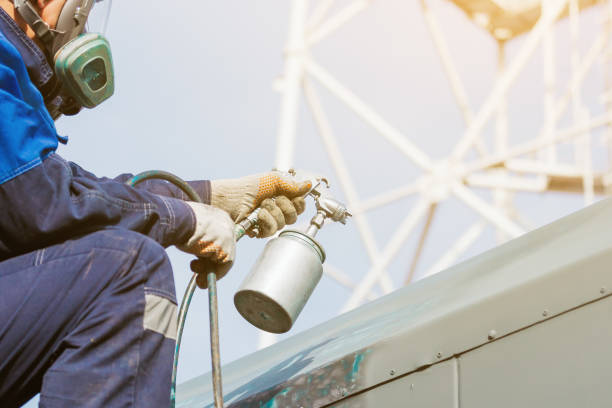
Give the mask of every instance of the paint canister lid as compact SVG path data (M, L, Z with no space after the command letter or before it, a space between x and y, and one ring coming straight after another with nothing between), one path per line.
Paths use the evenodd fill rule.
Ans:
M285 237L294 239L299 240L307 245L312 248L319 258L322 264L325 262L326 256L325 252L322 246L315 240L311 237L299 231L289 229L291 230L285 230L279 234L279 237Z

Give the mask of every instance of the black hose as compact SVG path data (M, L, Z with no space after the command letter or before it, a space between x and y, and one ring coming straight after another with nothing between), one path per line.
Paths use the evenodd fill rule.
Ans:
M217 299L216 276L214 266L204 260L206 264L210 265L211 271L207 273L207 278L209 297L210 334L214 400L216 408L223 408L223 399L221 375L218 316ZM181 341L187 314L191 300L197 286L196 281L198 274L194 273L190 280L182 300L178 317L178 327L177 338L174 356L171 387L171 407L175 407L176 382L179 354ZM193 201L201 203L202 201L198 194L188 183L176 176L168 172L156 170L139 173L126 182L129 185L134 186L141 182L151 179L160 179L168 181L180 189Z

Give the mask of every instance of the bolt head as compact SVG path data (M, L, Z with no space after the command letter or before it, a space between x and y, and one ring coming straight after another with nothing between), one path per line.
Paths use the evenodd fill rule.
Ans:
M497 333L496 330L493 329L489 331L488 335L488 339L491 340L495 339L497 337Z
M442 357L442 353L440 352L439 351L436 355L436 356L438 359Z
M392 376L395 375L395 370L390 370L389 374Z
M549 313L550 312L546 309L542 312L542 316L545 317L547 317Z
M601 287L600 290L600 294L605 294L606 290L606 289L605 287Z

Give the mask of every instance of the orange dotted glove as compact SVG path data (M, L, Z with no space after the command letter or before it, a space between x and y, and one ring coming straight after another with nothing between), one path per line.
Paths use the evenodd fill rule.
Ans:
M310 189L312 184L308 181L298 182L291 175L277 171L248 176L239 179L215 180L211 182L211 205L224 210L229 213L234 222L239 222L258 207L262 207L259 213L259 237L267 237L272 235L278 230L289 224L295 223L298 215L304 211L305 207L304 196Z
M177 245L177 248L185 252L195 255L199 258L203 258L215 264L215 272L219 280L228 272L232 265L235 255L235 247L234 224L226 212L222 210L209 205L192 202L185 202L193 210L196 220L196 227L194 232L185 244L181 245ZM192 269L196 268L192 262ZM198 284L202 287L201 283L198 279Z

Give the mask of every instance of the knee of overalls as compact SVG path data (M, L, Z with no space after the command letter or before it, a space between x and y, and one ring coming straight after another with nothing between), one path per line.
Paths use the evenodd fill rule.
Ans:
M22 402L42 388L43 399L48 402L69 397L90 402L100 400L99 406L115 406L104 402L110 396L123 399L121 390L127 390L125 398L133 398L133 389L124 385L129 378L140 378L133 386L159 389L159 395L153 393L156 398L165 398L169 392L172 353L176 336L176 298L171 265L163 247L143 234L117 228L98 231L7 260L0 263L0 322L5 323L0 330L0 377L7 381L0 381L0 406L5 406L7 401ZM157 382L152 388L144 379ZM63 403L58 402L57 406L70 406ZM150 395L142 391L141 396Z
M157 291L175 301L176 301L173 275L170 262L165 249L158 243L146 235L129 230L112 228L96 232L80 239L75 240L74 245L89 247L94 255L103 257L102 262L108 264L109 272L113 270L115 279L126 279L135 283L143 283L145 288ZM129 277L125 275L133 275Z
M108 280L123 285L125 290L131 290L130 286L144 286L146 292L155 292L176 302L174 279L170 262L165 249L158 243L146 235L129 230L118 228L110 228L67 241L62 244L43 249L38 261L42 263L48 263L54 259L70 256L84 252L88 253L88 259L86 265L80 266L89 274L101 274L96 279L102 281Z
M174 279L170 262L165 249L157 242L145 235L133 231L121 229L108 229L93 234L95 247L118 250L124 252L128 257L116 272L121 275L127 273L137 274L136 279L142 279L146 292L153 291L176 302Z
M128 292L136 289L155 292L176 303L174 279L170 262L164 248L154 240L140 233L120 228L109 228L78 237L0 262L0 287L11 290L4 295L16 298L15 304L4 305L9 309L13 306L18 307L21 302L18 298L27 297L29 293L35 293L37 299L48 297L50 302L66 297L83 297L83 303L111 290L118 292Z

